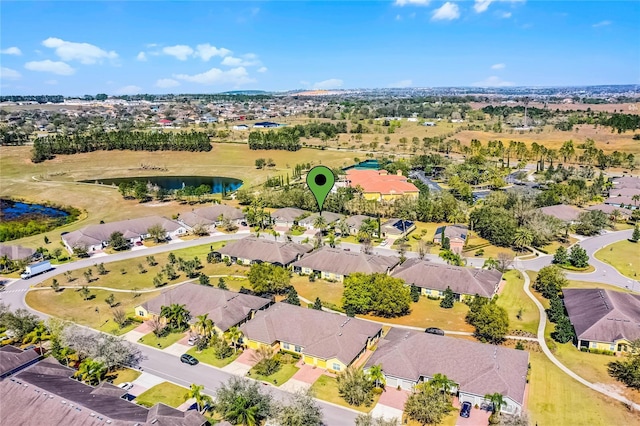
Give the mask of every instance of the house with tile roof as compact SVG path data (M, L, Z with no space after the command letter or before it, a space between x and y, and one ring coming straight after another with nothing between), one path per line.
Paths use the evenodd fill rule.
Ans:
M310 252L313 248L311 245L288 242L280 242L254 236L249 236L239 240L229 242L224 246L213 251L214 255L218 257L222 260L229 260L234 263L238 263L248 265L255 263L269 263L278 266L288 267L293 262L300 259L304 254Z
M386 256L367 254L360 252L342 250L325 246L304 256L299 260L293 263L294 272L301 274L308 275L315 274L323 279L342 282L347 275L359 272L368 274L377 273L382 273L389 274L391 270L399 264L400 258L393 256Z
M640 295L596 288L592 289L586 289L569 288L563 290L563 301L570 320L575 330L577 348L596 349L623 352L628 351L630 342L640 338Z
M392 277L403 279L406 283L420 288L422 294L427 296L444 297L444 292L447 287L451 288L458 302L476 295L487 298L492 298L497 292L502 279L502 273L497 270L478 269L441 264L415 258L407 259L407 260L393 271Z
M385 201L391 201L398 198L405 197L417 198L420 190L398 171L398 174L390 174L385 170L351 169L347 171L346 177L347 185L354 188L359 187L362 189L364 198L368 200Z
M502 393L506 403L500 411L511 414L520 413L525 403L529 357L528 352L455 338L430 334L412 330L393 328L379 342L376 350L365 365L365 371L374 365L381 365L388 387L399 387L406 390L412 390L417 384L431 380L437 374L444 374L457 385L453 391L457 393L460 401L480 405L485 402L484 394Z
M300 355L304 363L335 372L343 371L350 365L357 361L378 341L382 333L382 326L376 323L318 310L310 309L279 302L266 310L258 312L252 320L241 326L243 341L249 348L256 349L261 346L270 346L275 349Z

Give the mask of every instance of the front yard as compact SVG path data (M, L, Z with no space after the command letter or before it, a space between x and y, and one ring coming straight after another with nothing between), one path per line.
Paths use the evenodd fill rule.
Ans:
M300 369L293 364L289 363L283 363L280 368L277 372L269 376L265 376L255 373L254 369L252 368L249 373L249 377L258 380L268 382L276 386L280 386L291 378L291 377Z
M176 408L186 401L188 392L186 388L179 386L169 382L163 382L149 389L137 397L135 401L139 404L147 407L151 407L158 403L162 403L169 406Z
M166 335L167 336L158 337L152 332L147 334L138 340L138 342L144 344L161 349L164 349L173 344L177 342L186 335L183 333L176 333L172 332Z
M122 383L131 382L138 378L142 373L139 371L127 368L122 369L118 370L110 374L116 376L112 383L117 386Z
M221 368L229 364L235 360L243 352L239 351L229 357L223 359L219 359L216 357L212 348L208 348L200 352L199 353L196 347L193 347L186 352L193 356L203 363L211 365L218 368Z
M321 399L331 403L366 413L370 412L378 402L380 395L374 394L374 398L372 404L368 406L363 405L358 407L349 404L340 396L336 379L325 375L322 375L311 387L318 399Z

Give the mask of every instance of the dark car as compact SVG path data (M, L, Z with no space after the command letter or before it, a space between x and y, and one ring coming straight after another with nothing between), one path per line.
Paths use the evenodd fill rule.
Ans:
M461 408L460 412L460 416L464 418L469 418L472 406L470 402L463 402Z
M443 336L445 335L444 331L438 328L434 327L430 327L425 330L425 333L428 333Z
M180 357L180 361L183 363L186 363L190 365L195 365L199 363L199 361L194 357L188 354L184 354Z

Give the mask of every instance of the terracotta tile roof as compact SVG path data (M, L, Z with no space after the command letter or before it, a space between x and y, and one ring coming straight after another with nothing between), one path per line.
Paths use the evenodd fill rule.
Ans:
M407 181L406 177L400 175L386 174L386 172L373 170L362 170L352 169L347 172L347 180L352 187L360 186L364 192L371 193L378 193L387 195L392 194L416 193L420 190L414 185Z
M299 260L293 263L293 267L309 268L318 271L327 272L342 275L346 275L358 272L371 274L372 273L384 273L396 266L399 262L399 258L394 256L389 256L371 255L359 252L349 252L339 249L327 247L326 246L304 256Z
M458 384L461 391L483 396L486 394L498 392L522 404L524 399L529 358L528 352L503 347L402 329L392 328L380 342L377 349L366 364L365 368L382 363L383 372L387 375L417 382L422 377L432 377L438 373L443 374Z
M213 251L225 255L269 263L276 263L285 266L298 259L299 256L309 252L314 248L310 245L304 245L291 242L279 242L253 236L249 236L240 240L229 242L223 247Z
M248 339L270 344L277 342L284 342L303 347L303 353L325 359L336 358L348 366L366 346L367 340L379 333L382 329L381 325L371 322L317 310L305 308L279 302L266 310L258 312L252 320L242 325L241 330Z

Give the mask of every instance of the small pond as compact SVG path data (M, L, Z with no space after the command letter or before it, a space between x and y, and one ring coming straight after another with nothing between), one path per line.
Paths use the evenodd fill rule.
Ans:
M222 177L188 176L152 176L148 177L111 178L100 179L84 180L85 183L93 183L118 186L119 184L124 182L128 183L136 181L140 181L149 183L155 186L169 190L174 190L181 189L187 186L197 187L204 184L210 186L212 189L211 193L223 193L223 186L226 192L235 191L241 186L243 182L237 179Z
M62 210L37 204L31 204L9 200L4 199L0 199L0 219L3 221L13 221L32 216L41 216L51 218L59 218L66 217L70 214Z
M349 170L353 169L360 170L378 170L380 169L380 165L377 159L369 159L354 165L346 167L342 170Z

